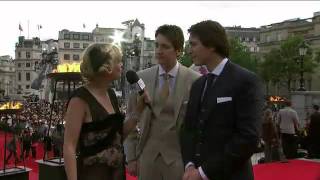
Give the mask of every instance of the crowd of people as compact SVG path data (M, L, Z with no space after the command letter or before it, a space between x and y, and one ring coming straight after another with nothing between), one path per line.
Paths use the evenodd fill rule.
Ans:
M263 139L265 157L263 161L268 162L278 161L287 162L287 159L300 158L298 157L315 158L320 158L320 143L319 139L320 135L320 114L318 105L313 105L312 110L313 112L303 120L299 120L298 114L297 113L292 106L291 101L287 100L283 104L277 107L270 102L266 105L264 112L263 119L262 139ZM299 151L299 149L303 150L305 151Z
M62 102L55 102L51 116L51 104L46 101L37 99L37 98L30 97L25 99L22 103L23 104L22 111L16 114L2 114L0 118L0 123L4 130L7 130L13 136L9 140L7 144L7 150L10 152L6 158L7 163L13 156L15 162L19 162L29 157L36 158L37 154L36 150L39 143L44 143L45 151L48 152L53 150L54 156L57 157L62 156L63 132L62 115L64 111L64 106ZM17 143L20 147L20 153L18 156L17 150L18 148ZM50 117L51 119L51 127L49 131Z
M33 153L37 142L43 142L47 151L54 149L55 155L60 156L63 152L66 174L69 180L105 179L120 180L125 179L125 163L130 174L136 176L141 180L174 180L178 179L189 180L227 179L232 180L245 179L254 180L251 157L256 151L259 140L263 139L266 162L281 161L298 157L298 147L307 149L310 158L319 157L319 106L313 106L314 111L307 119L307 125L303 127L298 118L297 112L291 107L291 101L286 101L283 109L274 108L268 103L263 110L264 96L261 81L256 74L243 68L229 60L229 47L227 35L223 27L216 21L207 20L192 25L188 30L189 34L190 52L194 65L190 69L177 62L183 53L184 37L182 29L175 25L162 25L155 31L155 53L158 65L138 72L136 77L140 90L130 92L125 115L119 108L119 102L111 86L114 81L119 79L122 71L122 54L120 49L112 44L92 43L84 52L80 68L85 84L74 91L66 106L61 102L54 103L52 112L50 103L41 100L29 99L25 101L23 110L20 114L1 117L1 121L9 125L15 135L7 146L10 151L7 161L13 154L18 160L14 141L19 140L22 151L20 159L29 156L30 148ZM61 122L65 119L65 126ZM262 124L262 134L260 129Z

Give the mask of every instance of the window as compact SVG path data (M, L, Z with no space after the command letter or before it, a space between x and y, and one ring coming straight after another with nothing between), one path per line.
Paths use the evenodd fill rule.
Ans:
M64 60L70 60L70 54L64 54Z
M253 37L253 42L256 42L256 37Z
M64 34L64 39L70 39L70 34Z
M29 59L31 57L30 52L26 52L26 58Z
M80 35L78 34L73 34L73 39L78 40L80 39Z
M267 42L270 42L270 36L266 36L268 37L266 38Z
M80 59L79 56L80 55L74 54L73 56L73 60L79 60Z
M254 52L255 51L255 47L250 47L250 52Z
M21 90L22 89L21 85L18 85L18 89Z
M18 81L21 81L21 72L19 72L18 75Z
M26 67L30 67L30 63L26 63Z
M29 89L30 87L30 85L26 85L26 89Z
M18 52L18 58L21 58L21 52Z
M83 47L84 49L88 47L90 45L87 43L83 43Z
M69 42L65 42L64 44L64 48L70 48L70 43Z
M28 71L26 74L26 81L30 81L30 73Z
M80 43L73 43L73 48L80 48Z
M18 67L20 68L21 67L21 63L18 63Z
M89 40L89 35L84 35L82 36L83 40Z

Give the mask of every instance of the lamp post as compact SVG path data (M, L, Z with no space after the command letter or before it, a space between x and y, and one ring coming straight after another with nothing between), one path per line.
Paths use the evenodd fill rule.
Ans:
M300 57L299 61L300 65L300 86L298 90L299 91L306 91L305 87L303 86L305 86L304 75L304 56L305 56L307 52L307 48L308 48L305 42L303 41L300 46L299 49L299 53Z

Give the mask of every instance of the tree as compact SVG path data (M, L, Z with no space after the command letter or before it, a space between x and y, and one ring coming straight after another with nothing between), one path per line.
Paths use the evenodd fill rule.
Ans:
M241 43L239 39L234 38L230 38L229 40L230 48L230 60L235 63L251 71L256 72L257 72L257 61L255 57L250 54L252 53L249 52L247 47Z
M276 84L281 81L280 77L282 77L282 68L283 66L281 61L278 60L281 59L280 50L278 49L273 49L269 52L271 53L266 54L264 58L265 60L260 64L260 68L259 74L266 84L266 93L269 94L269 83L271 82L274 84Z
M302 36L292 36L280 44L280 49L273 49L265 55L265 61L261 65L261 70L260 74L265 81L268 82L273 81L271 82L277 83L286 82L288 91L291 91L291 82L299 77L299 72L301 71L299 63L298 63L301 58L299 54L299 48L301 44L304 40ZM313 73L317 65L316 58L312 58L312 49L309 47L306 55L303 60L304 66L304 70L303 68L304 73Z
M183 55L180 57L179 62L183 65L187 67L190 67L193 63L192 59L189 52L190 46L186 41L185 49L184 47Z

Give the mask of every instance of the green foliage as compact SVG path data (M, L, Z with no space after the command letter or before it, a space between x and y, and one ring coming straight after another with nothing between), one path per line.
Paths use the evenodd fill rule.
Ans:
M287 82L288 88L290 91L290 84L291 80L297 79L301 70L300 63L299 63L302 59L299 54L299 48L301 44L304 40L301 36L294 36L289 38L281 44L279 49L273 49L268 53L264 56L265 60L260 67L261 71L259 73L263 79L267 82L271 81L275 83L282 81ZM307 55L303 59L303 63L304 67L303 69L304 73L313 73L318 64L315 57L312 60L312 49L309 47L307 51Z
M239 40L234 38L230 38L229 40L230 48L230 60L235 63L251 71L256 72L257 72L257 61L255 57L251 55L246 46L242 44Z
M190 67L193 63L192 59L189 52L190 45L186 42L186 43L183 54L180 58L179 61L181 64L187 67Z
M184 54L179 60L179 62L183 65L187 67L190 67L192 64L193 63L190 55L186 53L184 53Z

